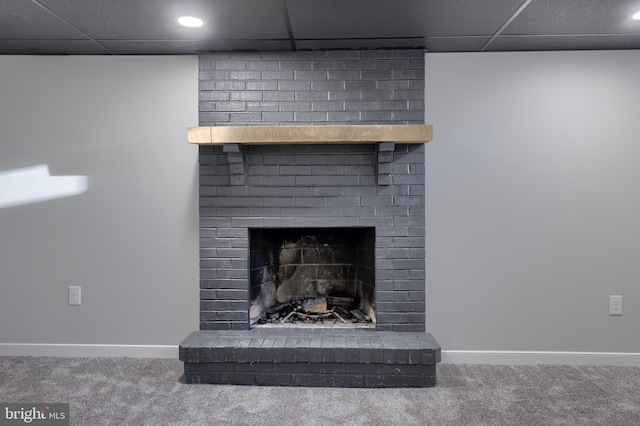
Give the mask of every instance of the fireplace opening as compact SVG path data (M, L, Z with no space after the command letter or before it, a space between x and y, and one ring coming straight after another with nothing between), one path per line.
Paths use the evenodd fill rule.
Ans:
M348 228L269 228L249 229L250 306L249 315L251 326L305 326L375 328L375 229L367 227L352 227Z

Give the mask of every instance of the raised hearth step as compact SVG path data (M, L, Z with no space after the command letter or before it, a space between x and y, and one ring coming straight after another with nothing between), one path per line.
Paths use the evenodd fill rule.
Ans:
M430 334L418 332L397 332L354 329L288 329L256 328L249 330L198 331L191 334L180 346L179 358L185 363L185 382L190 383L243 384L252 385L334 386L343 387L415 387L434 386L436 381L436 363L440 362L440 346Z

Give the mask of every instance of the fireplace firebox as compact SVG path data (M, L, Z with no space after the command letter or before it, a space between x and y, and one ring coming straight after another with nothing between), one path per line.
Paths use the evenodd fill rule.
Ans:
M375 327L375 262L374 257L375 227L355 227L351 228L266 228L249 230L250 278L250 323L254 326L268 325L321 326Z

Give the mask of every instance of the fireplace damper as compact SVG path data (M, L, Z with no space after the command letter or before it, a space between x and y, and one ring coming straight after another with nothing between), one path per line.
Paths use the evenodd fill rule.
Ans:
M352 228L289 228L249 229L250 269L250 323L255 326L266 325L341 326L368 328L375 328L375 262L374 258L375 228L356 227Z

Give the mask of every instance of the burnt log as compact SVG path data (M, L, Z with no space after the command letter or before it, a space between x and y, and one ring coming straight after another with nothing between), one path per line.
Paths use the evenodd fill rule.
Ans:
M351 311L355 305L355 299L352 297L345 297L331 296L327 298L327 304L328 308L337 307L341 307Z
M354 309L350 311L351 315L357 319L359 323L360 322L364 322L366 320L365 315L361 310L357 309Z
M317 313L319 314L328 312L327 303L327 298L315 298L307 300L303 304L303 310L308 313Z

